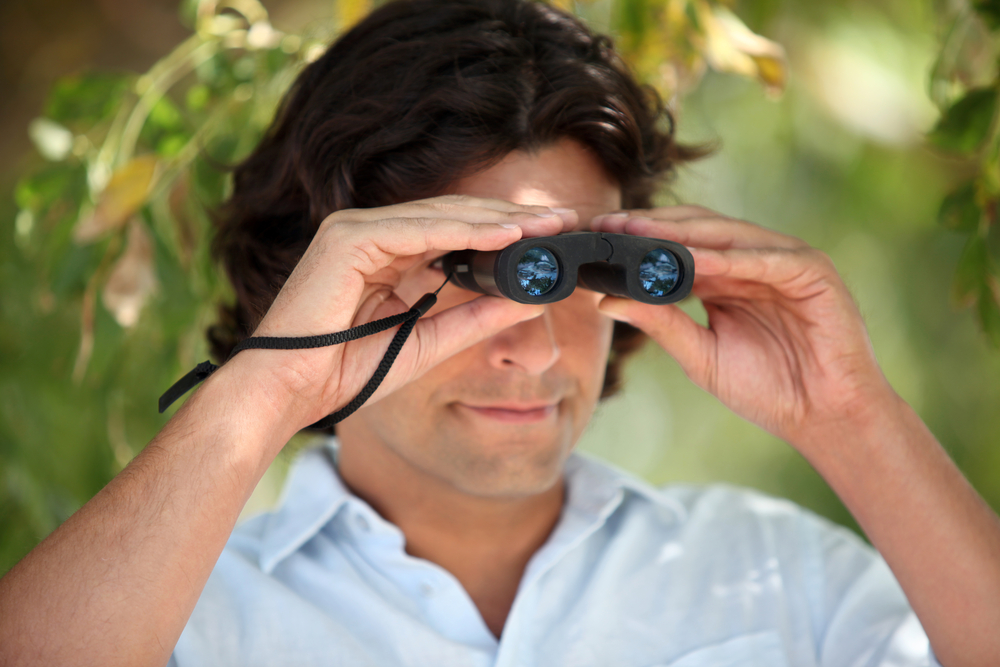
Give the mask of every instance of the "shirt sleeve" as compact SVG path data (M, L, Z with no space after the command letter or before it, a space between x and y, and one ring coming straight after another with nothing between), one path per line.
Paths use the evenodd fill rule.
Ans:
M852 532L811 515L808 522L817 533L820 569L817 574L823 578L816 587L818 608L816 612L821 620L817 646L819 662L823 667L940 667L931 649L928 638L893 574L882 557Z

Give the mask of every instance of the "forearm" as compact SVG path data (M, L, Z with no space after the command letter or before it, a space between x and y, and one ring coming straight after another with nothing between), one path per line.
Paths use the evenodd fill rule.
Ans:
M0 580L0 664L159 665L165 664L231 532L240 511L268 464L292 434L278 397L269 395L265 383L251 381L235 363L215 373L156 437L119 475Z
M948 667L995 664L1000 648L1000 520L964 478L938 442L911 408L894 394L873 405L865 418L826 426L797 444L844 502L893 571L925 629L938 658Z

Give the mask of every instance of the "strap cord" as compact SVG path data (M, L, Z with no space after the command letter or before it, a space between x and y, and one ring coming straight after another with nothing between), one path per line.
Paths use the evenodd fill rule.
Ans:
M342 331L323 335L299 337L250 337L240 342L229 355L227 361L243 350L252 349L269 349L284 350L316 348L340 344L382 332L396 326L400 326L372 377L355 398L340 409L313 424L312 428L329 428L352 414L365 403L378 388L388 372L420 317L427 313L436 303L437 295L448 281L450 275L438 289L423 296L406 312L377 320ZM203 361L169 388L159 399L159 413L163 412L178 399L206 379L221 367L208 361Z

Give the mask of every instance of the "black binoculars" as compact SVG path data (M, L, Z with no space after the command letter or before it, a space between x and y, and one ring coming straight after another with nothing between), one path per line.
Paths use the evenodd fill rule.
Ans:
M690 252L680 244L660 239L599 232L576 232L556 236L522 239L499 251L462 250L449 253L442 258L442 267L451 282L465 289L510 299L522 303L548 303L566 299L578 285L586 289L652 304L668 304L681 300L690 293L694 277L694 263Z

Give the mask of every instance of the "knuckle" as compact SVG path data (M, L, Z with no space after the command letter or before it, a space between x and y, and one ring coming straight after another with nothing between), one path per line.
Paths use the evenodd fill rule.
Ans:
M352 245L348 254L354 258L360 270L365 273L372 273L381 267L384 254L374 241L369 238L365 238Z
M657 212L670 212L674 217L687 218L695 218L716 217L718 214L707 208L697 205L685 204L676 206L656 209Z
M390 217L374 220L369 222L362 227L358 229L355 235L358 239L358 243L370 243L376 246L381 240L403 236L408 234L408 230L412 228L412 219L397 217Z
M320 223L317 229L317 232L328 230L342 224L343 220L342 211L335 211L323 219Z
M349 221L357 219L360 213L360 209L354 208L348 208L346 209L340 209L333 212L325 218L324 222L336 223Z
M835 272L836 270L834 261L826 252L813 248L809 248L814 257L816 262L821 265L830 272Z
M429 208L432 212L445 213L452 213L462 205L458 202L450 199L451 195L440 199L430 200L422 204L423 207Z
M320 225L314 237L316 239L327 238L325 239L342 240L348 238L357 226L350 221L336 218L332 215L326 218Z
M832 265L832 261L828 254L823 251L813 247L806 245L805 246L793 249L790 251L803 258L806 262L822 265Z
M441 224L443 221L435 218L421 217L417 217L410 220L414 228L422 232L426 232Z
M468 195L462 194L447 194L430 200L453 207L460 206L467 206L474 205L474 198Z
M401 221L400 218L394 217L390 217L388 218L380 218L371 222L370 226L372 230L378 233L389 233L398 229Z

